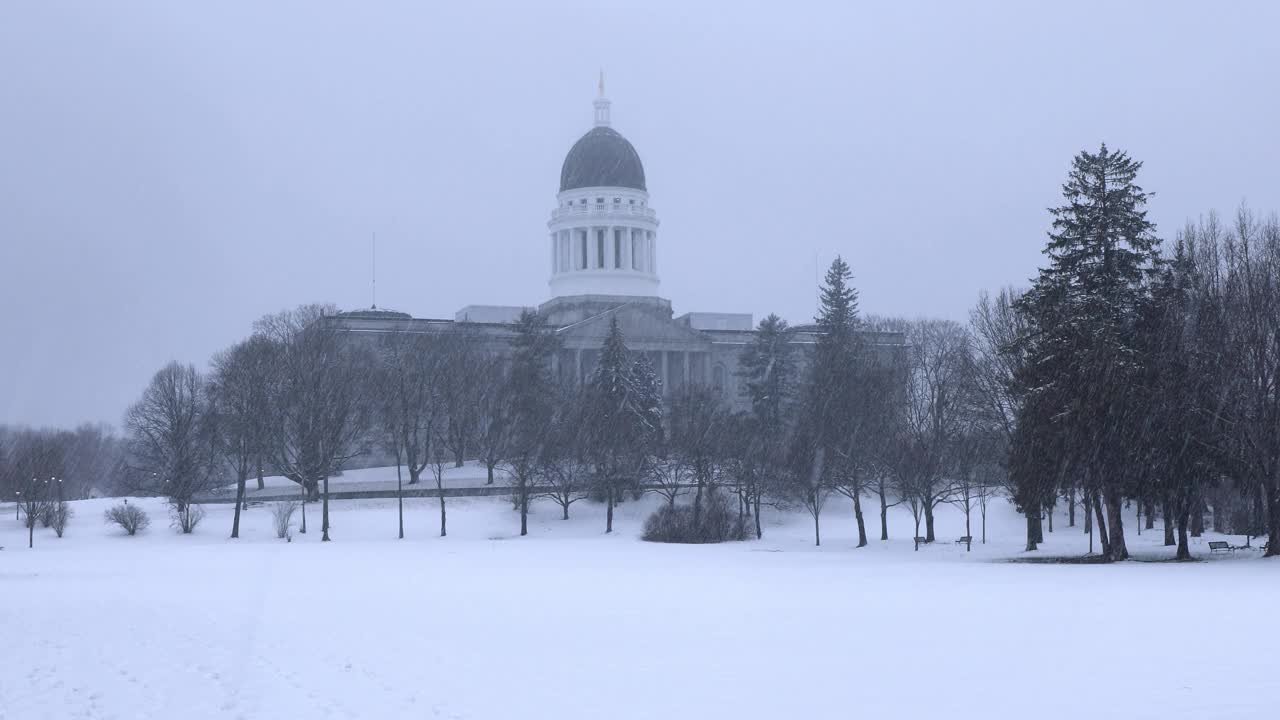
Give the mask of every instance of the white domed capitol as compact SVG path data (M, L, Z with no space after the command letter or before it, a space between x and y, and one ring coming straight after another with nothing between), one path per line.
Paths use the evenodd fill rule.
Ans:
M594 106L594 126L571 146L562 165L556 203L547 224L550 299L535 307L544 321L562 342L554 370L562 379L583 382L594 367L612 318L616 317L631 351L646 353L662 379L664 394L669 396L693 384L711 387L735 408L745 406L736 371L740 353L753 335L753 317L749 313L689 312L675 317L670 301L659 296L659 218L650 201L642 159L632 144L611 125L611 104L604 94L603 77ZM494 351L505 352L514 334L512 326L525 307L472 305L460 309L452 320L412 318L405 314L376 309L347 312L333 319L338 327L357 334L403 331L430 333L469 332L484 337ZM793 342L810 346L814 340L812 326L799 326ZM898 334L868 334L871 343L901 344Z

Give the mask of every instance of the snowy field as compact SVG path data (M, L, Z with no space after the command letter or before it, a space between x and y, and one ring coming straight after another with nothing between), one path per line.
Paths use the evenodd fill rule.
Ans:
M894 509L890 528L895 540L855 551L850 504L833 498L824 514L824 546L813 548L808 515L771 512L763 541L709 546L653 545L638 540L642 519L657 499L625 502L614 535L604 536L602 507L582 501L565 522L551 503L537 504L530 537L517 538L518 518L501 498L449 499L449 537L439 538L436 499L407 502L407 540L396 541L394 501L334 502L332 543L318 543L318 505L308 511L311 532L288 543L275 539L268 509L250 508L240 541L228 541L231 506L215 504L193 537L171 531L161 502L142 499L155 524L132 539L101 523L108 500L79 501L65 539L39 528L32 551L10 505L0 505L0 622L0 719L47 718L827 718L1273 718L1280 693L1274 658L1280 630L1260 619L1280 598L1280 565L1251 552L1209 558L1205 537L1192 548L1206 563L1129 562L1113 566L1016 564L1023 525L1003 504L992 509L989 544L967 553L953 542L964 526L958 511L942 509L938 544L912 552L910 515ZM1060 516L1042 554L1083 554L1088 539ZM1158 531L1128 538L1140 558L1169 557Z

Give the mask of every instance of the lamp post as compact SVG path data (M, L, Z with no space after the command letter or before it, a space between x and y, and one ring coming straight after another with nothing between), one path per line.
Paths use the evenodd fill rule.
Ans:
M57 495L57 500L60 505L63 501L63 479L54 477L56 478L51 478L56 481Z
M21 490L15 490L15 520L19 520L19 511L21 503Z

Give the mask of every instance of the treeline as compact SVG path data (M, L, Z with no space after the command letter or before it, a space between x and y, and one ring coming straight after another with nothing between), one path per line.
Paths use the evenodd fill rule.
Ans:
M300 496L321 503L323 539L329 539L328 481L359 455L382 454L394 459L401 488L428 480L443 489L448 467L472 458L504 476L524 535L531 501L552 500L566 516L584 498L599 503L609 532L616 504L645 491L667 500L644 529L650 539L701 543L762 535L761 507L803 508L812 518L815 543L821 544L823 511L832 498L847 500L861 548L872 533L887 541L889 509L900 504L912 513L916 545L935 541L934 513L945 504L964 512L967 541L986 542L985 513L992 497L1007 496L1026 517L1027 550L1036 550L1061 507L1068 525L1097 536L1104 560L1125 559L1124 512L1136 512L1150 529L1162 518L1166 544L1190 558L1188 538L1205 530L1274 538L1280 530L1280 223L1242 209L1229 225L1210 215L1162 245L1146 215L1147 193L1135 183L1141 164L1105 148L1075 157L1045 246L1046 264L1028 288L981 295L967 322L862 317L849 265L837 257L822 282L820 312L799 343L795 329L773 314L763 319L739 360L739 399L716 388L693 385L665 392L645 353L631 353L615 318L586 382L563 382L555 369L558 335L533 312L522 315L505 350L463 323L446 332L349 333L326 306L306 306L259 320L252 336L215 356L208 374L174 362L161 370L126 416L127 456L117 474L125 491L169 497L180 528L189 532L201 518L195 500L234 481L237 495L230 536L236 537L248 482L273 473L297 483ZM440 494L440 535L447 534L447 500ZM899 333L900 343L884 342L884 332Z
M1249 535L1270 534L1268 555L1280 554L1274 540L1280 531L1280 224L1274 216L1262 222L1243 208L1228 227L1213 215L1180 231L1171 247L1163 251L1144 209L1149 195L1135 181L1141 164L1103 146L1098 153L1082 153L1075 158L1046 248L1048 262L1027 292L1012 300L1007 327L996 329L1012 392L1008 461L1013 497L1028 517L1028 550L1037 547L1040 515L1062 494L1083 496L1085 512L1097 523L1104 556L1113 561L1128 558L1121 509L1132 502L1150 519L1159 511L1177 528L1177 557L1190 558L1187 535L1200 529L1210 510L1216 531ZM1166 528L1166 544L1174 544L1171 529Z

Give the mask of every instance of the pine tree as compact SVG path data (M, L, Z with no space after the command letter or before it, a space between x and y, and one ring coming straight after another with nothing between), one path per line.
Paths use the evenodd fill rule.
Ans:
M820 291L821 305L816 321L818 336L805 394L804 430L797 435L813 448L812 464L805 473L793 474L800 500L815 518L815 544L820 544L819 516L834 470L839 473L838 464L852 462L860 416L856 395L858 389L857 370L860 362L858 300L857 291L851 286L852 272L840 256L831 263ZM865 545L865 532L856 490L853 494L860 533L860 546Z
M1045 251L1049 261L1030 290L1017 303L1030 328L1019 349L1024 359L1017 380L1027 397L1018 424L1028 423L1014 439L1026 443L1058 436L1066 441L1056 444L1059 454L1032 463L1056 479L1074 473L1088 494L1101 497L1109 528L1105 551L1109 560L1127 559L1121 514L1124 498L1134 496L1135 465L1134 440L1141 426L1141 399L1135 395L1145 360L1135 342L1135 328L1155 270L1158 242L1144 209L1149 196L1134 182L1142 164L1103 145L1098 153L1081 152L1074 160L1063 190L1065 204L1051 210L1054 220ZM1014 457L1034 458L1037 450L1028 446L1010 450ZM1045 480L1016 472L1015 481L1041 486ZM1018 493L1023 497L1052 502L1055 493ZM1045 507L1022 506L1030 524ZM1044 460L1052 460L1052 469L1042 467ZM1035 424L1052 426L1052 433Z
M650 450L661 433L661 387L651 364L642 356L633 360L615 316L611 321L598 363L587 383L589 451L594 467L594 480L606 503L606 532L612 532L614 506L622 489L641 475Z

